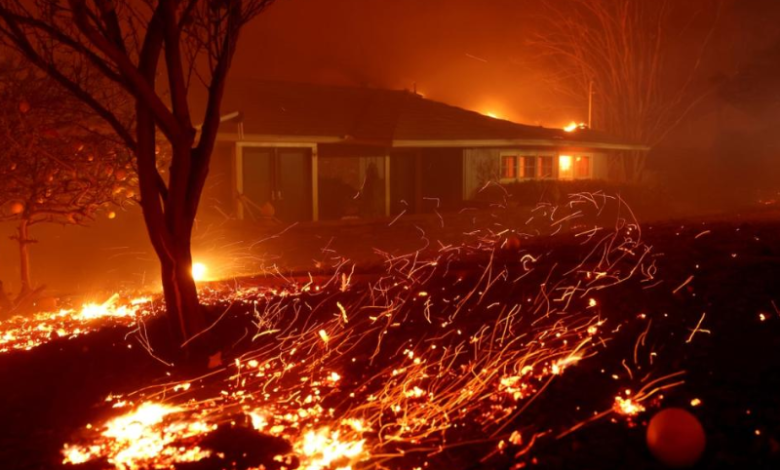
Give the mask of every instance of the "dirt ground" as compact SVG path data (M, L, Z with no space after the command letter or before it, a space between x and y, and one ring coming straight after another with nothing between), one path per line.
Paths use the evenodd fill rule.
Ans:
M621 364L645 327L630 321L643 314L655 319L649 341L658 353L657 370L685 371L685 383L664 394L663 406L685 406L701 420L707 435L707 449L697 468L777 468L780 463L780 353L780 217L774 211L643 224L643 238L653 249L661 285L653 289L617 289L602 299L603 316L612 324L627 328L609 349L563 374L524 412L518 425L560 430L612 405L616 374L624 375ZM107 394L128 392L165 378L168 371L139 347L128 347L125 329L113 328L75 339L54 341L31 351L0 354L0 467L7 469L47 469L59 467L61 447L77 429L99 417ZM367 276L381 258L375 249L399 254L453 243L468 227L495 224L497 233L513 222L529 228L527 212L499 220L490 214L460 214L444 222L432 217L369 225L295 226L262 233L246 232L235 271L276 264L285 272L319 269L324 273L346 259L362 261ZM654 469L663 467L649 453L643 437L652 411L640 416L632 427L620 419L598 421L561 438L543 438L521 459L510 451L483 462L487 449L477 446L457 446L435 458L436 468L510 468L520 463L530 468ZM572 249L555 235L534 240L564 257ZM243 281L263 284L263 277ZM693 407L689 404L696 398L701 404ZM519 230L518 243L526 243Z

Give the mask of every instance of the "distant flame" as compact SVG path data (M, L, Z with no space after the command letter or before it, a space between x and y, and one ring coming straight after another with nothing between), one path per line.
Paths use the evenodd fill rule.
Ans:
M585 123L577 123L573 121L562 129L567 132L572 132L576 130L585 128L587 127Z

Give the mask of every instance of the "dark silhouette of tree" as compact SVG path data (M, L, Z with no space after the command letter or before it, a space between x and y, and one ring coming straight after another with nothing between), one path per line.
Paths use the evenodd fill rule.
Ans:
M139 180L140 203L151 242L160 261L167 312L180 341L186 344L205 328L205 316L199 303L195 283L192 277L191 235L220 122L220 108L227 76L242 27L274 1L268 0L0 0L0 36L100 116L134 153ZM207 92L207 105L199 128L195 127L188 99L192 83L201 83ZM156 154L158 128L170 145L172 162L166 182L158 170ZM134 104L135 112L132 121L124 121L111 104L115 94L127 95Z
M769 120L778 115L777 111L780 107L780 41L773 46L762 51L750 60L742 64L735 75L730 77L722 89L721 94L725 101L736 107L754 114L759 114Z
M13 60L0 64L0 179L0 220L17 222L17 234L14 238L19 245L21 284L20 291L12 305L17 306L27 303L41 288L35 289L31 280L30 257L30 245L38 241L31 237L30 228L41 223L53 223L66 225L84 225L102 213L110 217L115 217L114 208L134 197L135 177L129 152L120 144L106 135L106 130L82 104L53 83L38 71Z
M655 146L690 113L699 102L715 91L716 87L702 76L702 63L715 32L724 4L723 0L698 0L694 2L681 2L674 0L549 0L545 3L543 33L530 42L547 60L553 71L550 78L554 91L586 103L591 86L594 94L593 127L608 132L631 142ZM631 153L613 161L613 171L625 180L640 180L644 169L646 153Z

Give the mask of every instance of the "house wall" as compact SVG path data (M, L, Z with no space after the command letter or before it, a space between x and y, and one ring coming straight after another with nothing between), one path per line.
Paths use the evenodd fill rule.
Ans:
M480 149L464 149L462 158L463 178L463 191L462 196L464 200L472 199L479 190L489 181L498 181L500 174L500 161L501 149L487 148Z
M423 213L431 213L435 211L448 211L460 208L462 200L462 186L463 176L462 167L462 149L458 148L417 148L395 149L390 152L390 211L391 215Z
M489 181L503 181L501 177L502 155L522 155L553 156L553 180L558 177L558 157L562 154L574 156L588 155L591 162L591 179L609 179L608 155L603 152L586 152L555 149L481 148L429 148L393 150L377 146L365 146L322 144L318 146L317 195L318 217L323 220L349 218L370 218L384 215L386 205L390 214L456 210L466 200L473 199L477 192ZM201 215L223 217L236 216L236 160L233 142L219 142L216 148L201 207ZM364 199L361 195L370 166L375 169L372 196ZM300 204L306 206L308 221L311 217L311 191L301 191ZM244 186L258 179L261 175L244 175ZM307 167L301 177L311 185L310 173L312 169ZM245 160L253 155L254 147L247 147L243 152ZM275 148L270 143L265 149Z
M421 150L421 195L423 199L420 208L423 212L432 212L433 210L446 211L458 209L462 202L463 162L463 150L456 148L429 148Z
M206 217L225 218L235 215L235 200L236 196L234 168L235 164L234 155L235 145L231 142L217 142L210 162L209 173L204 188L199 209L199 217Z
M596 179L605 180L609 179L609 155L606 153L592 153L593 171L592 175L592 179Z

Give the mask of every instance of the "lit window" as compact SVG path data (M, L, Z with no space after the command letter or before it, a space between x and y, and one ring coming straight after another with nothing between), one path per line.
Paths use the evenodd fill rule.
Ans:
M540 168L539 177L544 178L553 178L553 156L543 156L539 158L540 164Z
M515 179L517 176L517 157L513 156L504 156L502 160L502 179Z
M559 179L566 180L573 179L574 172L573 167L573 157L566 155L560 155L558 159Z
M575 169L577 178L591 178L590 157L588 156L578 156L575 160Z
M521 178L536 178L536 157L529 156L520 157L522 161L521 166Z

